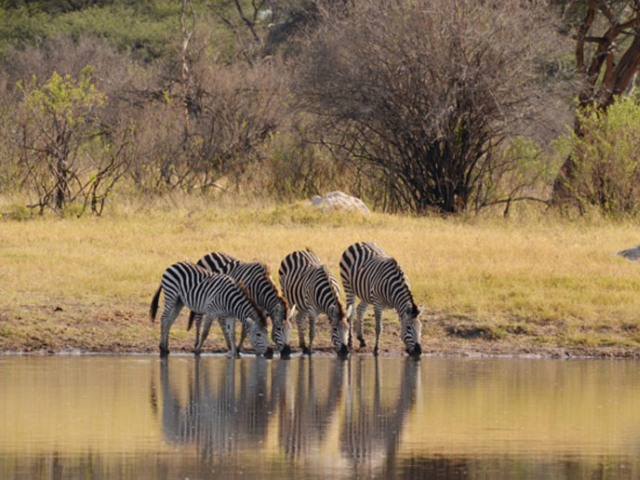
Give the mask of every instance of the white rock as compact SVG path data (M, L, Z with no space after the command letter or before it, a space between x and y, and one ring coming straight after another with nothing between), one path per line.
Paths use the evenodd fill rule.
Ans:
M321 210L330 210L359 211L363 213L369 214L370 212L369 208L359 198L351 196L339 191L335 191L323 196L316 195L310 199L311 205L315 206Z

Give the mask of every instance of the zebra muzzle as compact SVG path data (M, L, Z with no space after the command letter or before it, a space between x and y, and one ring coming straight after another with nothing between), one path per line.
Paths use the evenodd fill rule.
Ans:
M414 350L409 351L407 348L407 352L411 357L415 358L419 358L420 357L422 353L422 349L420 344L418 343L416 343L413 349Z

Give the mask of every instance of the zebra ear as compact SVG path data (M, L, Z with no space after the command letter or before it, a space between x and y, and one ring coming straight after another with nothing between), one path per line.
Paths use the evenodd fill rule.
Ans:
M405 315L408 315L414 317L418 317L421 313L421 307L417 307L412 301L408 301L405 305L405 310L404 308Z

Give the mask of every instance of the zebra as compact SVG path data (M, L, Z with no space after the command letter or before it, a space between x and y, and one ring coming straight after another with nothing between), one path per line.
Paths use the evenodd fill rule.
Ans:
M212 252L199 259L196 264L212 272L226 274L246 287L251 298L272 320L272 338L281 354L281 358L289 358L291 351L289 344L290 322L293 310L287 316L287 302L279 293L272 280L267 266L257 262L244 262L228 254L220 252ZM194 320L196 321L196 344L199 343L201 315L191 312L188 328L190 329ZM243 329L237 351L240 351L246 333ZM228 345L230 340L224 335Z
M210 272L190 262L182 261L169 266L163 274L160 285L152 300L150 308L150 317L153 322L157 313L160 294L164 289L165 298L164 309L161 319L160 355L165 356L169 354L168 342L170 328L184 306L199 314L206 314L206 319L202 336L196 346L196 354L200 351L214 318L225 318L228 332L233 332L235 319L239 318L243 326L248 332L257 355L269 358L273 357L273 351L268 345L266 317L247 295L244 289L229 276ZM230 353L235 356L234 345L232 344Z
M401 335L406 347L407 353L413 357L419 357L422 352L420 341L422 326L420 318L423 308L415 305L407 278L397 261L388 255L376 243L358 242L348 247L343 253L339 264L341 281L346 295L346 303L351 313L349 321L352 326L355 298L359 297L361 301L357 308L357 336L360 342L360 347L366 346L362 331L363 317L367 307L372 304L374 306L376 339L373 354L377 357L379 349L379 339L382 327L381 322L382 309L393 308L398 312L401 325ZM351 346L351 329L348 340Z
M347 347L349 327L340 298L338 282L328 269L323 265L315 254L308 250L306 251L295 251L287 255L281 263L279 270L279 279L282 291L289 304L294 305L297 310L296 319L300 345L304 354L311 355L315 331L315 322L318 315L322 313L327 315L332 328L331 340L336 353L342 357L346 357L349 351ZM309 345L305 344L305 321L309 317Z

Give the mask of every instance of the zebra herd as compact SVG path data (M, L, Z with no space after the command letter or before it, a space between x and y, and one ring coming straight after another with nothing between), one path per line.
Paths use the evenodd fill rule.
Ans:
M271 317L272 329L271 337L282 358L289 358L292 352L289 343L291 320L295 317L301 351L308 356L312 354L316 319L321 314L327 315L331 328L331 343L338 356L346 358L352 345L352 324L357 314L356 334L361 348L366 346L362 327L364 312L370 304L374 307L376 340L373 354L378 356L382 310L389 308L395 309L400 319L402 338L408 354L418 358L422 352L420 343L422 307L415 304L408 280L399 264L373 242L358 242L348 247L342 255L339 266L341 282L346 295L346 310L340 298L340 290L337 280L315 254L309 250L292 252L283 259L278 271L282 296L278 291L266 266L258 262L245 262L225 253L215 252L207 254L196 263L182 261L169 266L163 273L160 285L153 297L150 308L151 321L155 320L158 309L160 293L164 290L164 309L161 317L160 356L169 355L169 330L184 306L190 309L189 326L196 325L195 354L200 354L214 318L218 320L230 355L238 356L247 335L257 355L271 358L274 352L270 346L267 330L267 317ZM235 319L240 320L242 326L239 343L235 343ZM362 302L355 308L355 298L360 298ZM308 344L305 337L308 324Z

